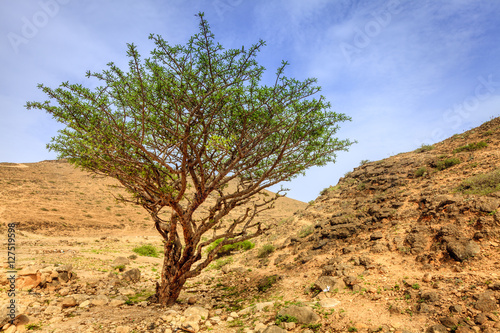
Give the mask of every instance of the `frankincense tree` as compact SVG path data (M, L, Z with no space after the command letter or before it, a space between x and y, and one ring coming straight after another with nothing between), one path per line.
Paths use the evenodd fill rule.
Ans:
M278 195L262 200L254 198L266 188L291 179L313 166L321 166L335 161L337 151L346 150L354 142L335 138L340 123L351 119L345 115L330 111L330 105L323 96L313 98L320 90L315 79L298 80L284 76L286 61L278 68L275 81L269 85L260 84L264 68L257 63L256 55L265 44L262 40L248 48L226 50L216 42L204 15L199 13L200 29L185 45L172 46L159 35L150 35L156 46L148 59L142 59L134 45L128 44L129 69L124 71L111 62L101 73L87 73L87 77L97 79L102 85L94 89L65 82L55 89L39 85L51 100L42 102L27 102L27 107L46 111L65 126L47 147L75 165L93 173L116 178L132 196L120 199L140 205L150 214L157 230L164 240L164 261L160 281L157 285L156 296L161 304L170 305L175 302L186 280L199 274L213 259L222 246L259 236L264 228L254 219L256 215L269 208ZM245 207L244 214L222 225L224 217L236 207ZM211 203L200 219L195 217L203 203ZM205 255L203 249L215 241L220 241ZM168 219L159 213L165 210L169 211ZM237 183L232 190L228 190L229 182Z

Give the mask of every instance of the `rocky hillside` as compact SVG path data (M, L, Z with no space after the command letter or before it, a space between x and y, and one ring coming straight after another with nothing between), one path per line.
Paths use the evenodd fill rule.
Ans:
M177 304L166 310L149 301L161 272L162 256L144 256L134 251L145 244L161 245L159 236L147 236L147 217L133 207L123 207L109 201L109 189L100 185L84 173L75 178L67 164L50 162L25 165L0 165L3 213L0 218L24 222L26 228L17 234L19 279L19 316L14 326L7 323L5 314L0 311L1 326L9 333L28 329L50 332L170 333L174 332L307 333L332 332L394 333L441 332L500 332L500 117L479 127L436 144L374 162L367 162L345 175L338 183L323 190L319 197L308 205L291 201L281 201L281 208L260 217L275 227L254 241L255 248L231 252L219 258L199 276L187 282ZM0 288L8 288L7 275L0 274ZM0 293L3 312L8 301L6 293Z

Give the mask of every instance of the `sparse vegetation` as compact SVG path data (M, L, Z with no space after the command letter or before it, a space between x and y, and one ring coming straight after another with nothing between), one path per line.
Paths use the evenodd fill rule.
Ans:
M134 248L132 251L142 256L157 257L159 257L160 256L158 250L153 245L147 244L148 245L143 245L139 247Z
M427 173L427 168L425 167L421 167L415 171L415 177L422 177L426 175Z
M486 147L489 145L484 141L480 141L480 142L468 144L464 146L462 146L453 150L453 153L458 153L464 151L473 151L481 149Z
M224 256L230 255L232 251L246 251L251 249L255 247L254 243L248 240L244 240L246 241L239 242L232 244L225 245L221 247L217 254L219 257ZM205 252L207 253L213 251L223 240L224 239L218 239L206 247Z
M359 165L362 166L370 162L370 160L364 159L366 160L361 160Z
M415 151L416 153L420 153L432 150L434 149L434 146L432 145L422 144L421 147L416 149Z
M264 258L268 257L271 253L275 251L275 247L271 244L265 244L260 248L257 256L260 258Z
M473 194L484 195L495 192L500 190L500 168L491 172L474 176L467 179L463 181L457 189L457 191L466 194Z
M299 231L298 236L300 238L304 238L308 236L313 233L314 229L313 230L313 226L309 225L310 226L305 226Z
M436 169L440 171L461 163L460 159L456 158L448 158L443 160L437 161L435 165Z

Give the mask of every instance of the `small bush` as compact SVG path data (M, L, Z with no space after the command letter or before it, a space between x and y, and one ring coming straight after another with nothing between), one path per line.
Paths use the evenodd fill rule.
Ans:
M464 180L461 184L457 189L457 191L462 192L466 194L474 194L485 195L500 190L500 168L491 172L474 176Z
M362 166L370 162L370 160L361 160L359 166Z
M271 244L265 244L259 249L258 256L259 258L263 258L268 257L271 253L275 251L275 247Z
M464 151L473 151L484 148L488 146L486 142L482 141L478 142L469 144L455 149L454 151L453 149L453 153L456 153Z
M450 158L436 162L436 168L441 171L442 170L449 168L462 162L457 158Z
M278 325L279 325L284 322L293 322L297 323L298 321L298 319L296 317L288 315L277 315L276 317L275 324Z
M424 167L422 167L420 168L415 171L415 177L421 177L427 174L427 169Z
M232 257L226 257L228 258L223 258L215 260L210 266L211 270L212 269L220 270L223 266L230 264L234 261Z
M422 144L421 147L415 150L416 153L420 153L432 150L433 148L434 150L434 146L432 145L430 145Z
M219 257L224 256L230 255L232 251L246 251L251 249L255 247L255 244L248 240L243 241L235 243L222 246L218 253L217 253ZM207 253L213 250L218 245L224 240L222 239L218 239L206 247L205 252Z
M159 253L156 248L152 245L151 245L147 244L149 245L144 245L139 247L133 248L135 249L131 250L139 255L144 256L155 257L159 257Z
M313 233L313 226L309 225L310 226L305 226L299 231L298 236L300 238L304 238L308 236Z

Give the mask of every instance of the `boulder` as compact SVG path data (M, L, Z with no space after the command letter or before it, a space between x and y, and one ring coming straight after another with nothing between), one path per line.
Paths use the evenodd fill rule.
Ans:
M298 323L303 324L309 324L314 323L321 318L309 307L305 306L300 307L298 306L289 306L291 307L284 308L279 311L278 315L285 316L291 316L297 318Z
M77 306L77 302L75 298L73 297L65 297L62 301L61 306L63 307L61 308L66 308L73 307Z
M475 306L476 309L483 312L491 312L496 310L497 308L497 303L494 297L492 292L487 291L487 292L480 294L476 303Z
M104 295L98 295L92 300L92 304L96 306L102 306L108 304L109 300L110 299L106 296Z
M286 333L287 331L275 325L273 325L268 327L262 332L265 333Z
M139 281L141 276L141 273L139 269L135 268L134 268L123 273L123 276L122 276L124 280L129 281L134 283Z
M480 246L471 240L455 240L453 241L449 241L447 245L447 251L453 259L459 261L463 261L480 253Z
M34 274L29 274L26 272L22 275L19 276L16 282L16 285L17 289L22 290L27 290L35 288L40 285L41 281L42 281L41 277L41 273L39 271Z
M208 319L209 317L209 311L206 309L202 307L198 306L191 306L193 307L188 307L183 313L185 317L195 316L199 316L201 318Z
M314 284L314 288L325 292L330 291L337 289L340 291L346 287L346 285L343 279L329 276L322 276L318 278Z
M113 260L112 265L113 267L120 266L124 266L130 264L130 260L128 258L124 257L117 257L117 258Z

